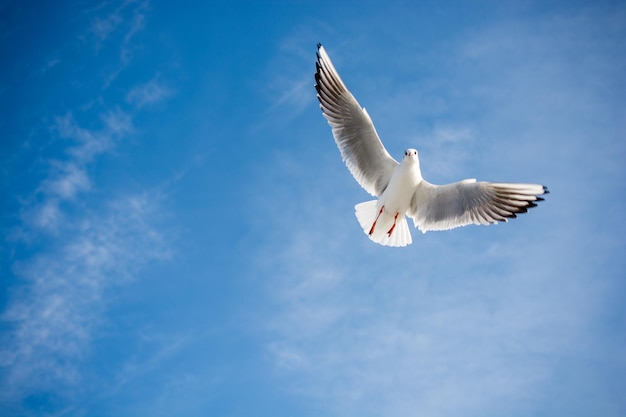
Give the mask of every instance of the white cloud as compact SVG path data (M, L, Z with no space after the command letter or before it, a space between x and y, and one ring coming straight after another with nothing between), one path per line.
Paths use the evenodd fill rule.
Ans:
M100 13L92 19L89 30L95 39L95 45L98 50L122 25L127 25L128 28L124 37L124 42L128 42L136 32L144 27L144 13L149 3L148 1L125 0L114 2L105 2L94 8L90 12ZM128 20L125 14L127 8L131 8L131 18ZM101 13L104 9L108 10L106 14Z
M114 137L123 137L133 133L134 129L131 116L127 113L118 109L104 113L101 117L105 125L105 133Z
M126 101L134 105L139 108L156 103L170 96L174 93L174 92L156 78L147 83L135 86L126 96Z
M23 202L21 231L12 234L24 242L42 241L44 235L49 241L35 255L18 261L14 267L15 274L24 283L10 292L7 306L1 317L7 328L0 351L2 377L0 381L1 401L16 405L25 397L40 392L51 392L69 399L83 380L82 363L89 355L94 333L102 323L107 291L128 282L146 262L165 259L170 255L168 247L154 223L160 211L158 193L142 193L124 197L114 196L94 204L86 196L95 185L89 174L90 166L104 153L110 152L134 131L132 119L129 114L117 109L99 114L100 129L86 129L77 122L71 112L57 118L53 131L57 133L62 152L45 162L50 167L39 185Z
M130 65L137 47L134 39L145 27L146 14L150 8L149 0L125 0L123 1L105 2L87 11L87 14L97 14L92 19L86 35L79 37L91 45L97 52L106 47L113 47L119 50L118 61L105 70L105 76L103 88L108 88L117 78L122 71Z
M76 162L65 162L51 161L54 172L51 176L42 183L41 187L44 192L59 199L71 199L75 197L77 193L90 189L90 181L84 168L79 166Z
M118 11L116 11L103 18L101 17L97 17L92 21L91 25L90 30L94 35L97 41L100 43L106 40L113 31L116 30L123 20Z
M170 249L157 225L161 211L160 191L130 193L106 192L93 174L94 166L103 155L110 154L135 133L132 115L119 107L106 108L98 88L95 99L82 108L77 108L55 118L48 130L52 139L42 137L39 157L34 163L33 175L40 175L35 185L20 197L20 220L8 236L14 244L10 266L12 272L4 309L0 315L4 331L0 340L0 402L6 410L27 414L31 407L25 404L33 398L44 396L60 400L47 412L59 415L74 412L80 405L73 401L83 393L90 376L87 369L94 342L107 319L105 313L111 302L111 292L135 279L146 263L167 259L170 255ZM87 12L99 14L91 20L88 39L99 49L108 43L119 46L118 74L132 58L135 36L145 26L144 15L149 3L132 1L104 2ZM64 57L49 62L42 72L68 59ZM152 91L150 99L156 99L158 91Z
M76 163L83 165L92 161L93 157L110 150L114 145L115 136L113 131L107 128L100 130L89 130L81 127L76 121L72 113L68 112L65 116L56 118L56 128L61 138L70 139L76 141L75 145L67 147L67 153L71 155ZM103 114L103 118L107 117Z
M63 216L59 209L59 201L56 199L48 199L40 204L34 205L27 208L22 212L22 217L25 222L37 228L50 231L55 231L58 225L62 220ZM25 240L29 234L22 231L22 233L17 233L16 236L21 236L21 240Z
M75 389L81 382L82 375L81 366L83 360L88 357L95 330L101 324L106 292L111 288L126 283L148 261L166 259L170 252L161 235L151 223L158 208L158 198L144 194L116 200L105 210L77 219L65 225L62 236L58 238L55 247L19 264L15 271L27 283L23 290L14 290L2 318L9 330L4 338L0 355L6 374L1 382L3 402L16 403L26 394L43 391L54 391L62 395Z
M112 150L118 141L129 136L134 130L130 115L119 110L107 112L101 115L103 126L101 130L91 130L83 128L77 123L71 112L62 117L56 117L55 129L60 138L71 140L65 148L65 159L56 158L48 160L49 172L41 181L34 194L27 198L22 209L22 219L24 220L25 232L19 235L25 236L26 229L31 229L31 234L39 233L38 229L56 232L65 220L60 206L65 202L74 200L83 193L89 191L92 186L88 173L89 167L95 157Z

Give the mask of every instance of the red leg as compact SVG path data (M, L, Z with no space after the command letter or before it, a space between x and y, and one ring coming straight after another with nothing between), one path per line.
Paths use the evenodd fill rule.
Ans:
M388 237L390 237L396 226L396 222L399 214L398 211L395 215L394 219L394 223L393 224L387 233L388 235Z
M382 213L384 208L384 206L382 206L375 220L372 225L371 230L370 228L369 235L371 236L374 232L376 224L378 219Z

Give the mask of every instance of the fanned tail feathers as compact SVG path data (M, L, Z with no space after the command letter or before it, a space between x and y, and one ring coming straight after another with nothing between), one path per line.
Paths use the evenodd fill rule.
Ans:
M412 243L412 239L410 231L405 215L397 216L395 227L389 235L388 231L392 228L394 221L394 216L385 211L376 219L380 211L380 207L378 207L378 200L373 200L360 203L355 206L355 213L360 225L365 233L372 241L385 246L400 247L408 245ZM369 233L376 220L376 225L372 234Z

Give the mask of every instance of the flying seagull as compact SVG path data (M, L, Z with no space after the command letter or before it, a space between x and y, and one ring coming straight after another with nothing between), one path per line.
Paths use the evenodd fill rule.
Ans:
M412 218L414 225L424 233L428 231L447 230L471 224L484 225L505 221L527 211L543 199L537 196L548 193L546 186L534 184L477 182L474 178L445 185L433 185L422 178L417 149L406 149L401 163L397 162L384 147L366 110L362 108L343 82L322 45L318 44L315 79L317 95L323 115L332 129L332 133L343 159L354 178L366 191L377 199L355 205L355 214L362 228L372 241L385 246L404 246L413 243L406 216Z

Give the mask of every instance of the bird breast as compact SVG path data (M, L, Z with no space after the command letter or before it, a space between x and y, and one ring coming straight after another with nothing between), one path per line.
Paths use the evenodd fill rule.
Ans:
M419 183L422 179L420 173L418 165L409 161L404 161L396 167L393 173L389 183L379 200L379 207L385 206L385 211L394 213L397 212L403 214L407 211L416 188Z

